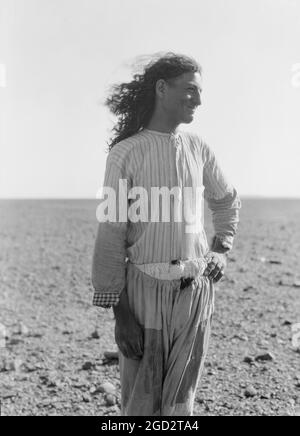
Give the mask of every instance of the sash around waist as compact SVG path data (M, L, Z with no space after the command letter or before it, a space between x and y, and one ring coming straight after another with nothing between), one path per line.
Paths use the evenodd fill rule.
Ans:
M170 262L154 263L142 264L138 264L130 262L141 271L155 278L163 280L178 280L182 278L195 278L203 274L207 266L207 260L204 258L193 258L195 259L179 260L175 260Z

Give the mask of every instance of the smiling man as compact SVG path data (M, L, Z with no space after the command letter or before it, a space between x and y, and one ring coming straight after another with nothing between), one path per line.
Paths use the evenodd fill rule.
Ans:
M152 60L140 74L135 74L131 82L114 86L106 105L118 118L109 148L104 181L104 186L115 189L117 217L125 214L120 209L119 180L126 181L129 193L132 187L141 187L150 194L152 188L192 188L201 198L176 199L171 202L170 222L135 221L100 222L94 252L92 274L94 289L94 304L103 307L112 307L115 315L115 339L119 349L122 415L143 416L192 415L194 399L208 347L214 303L214 284L223 277L226 264L226 253L231 250L239 219L240 200L234 187L227 182L213 152L198 134L180 131L179 125L193 121L195 111L201 103L202 79L200 66L194 59L181 55L168 53ZM212 213L215 235L209 246L203 226L203 202L205 198ZM194 203L200 205L196 214L196 225L188 232L190 222L184 212L182 220L176 220L178 209L192 209ZM146 195L147 210L154 206L150 196ZM132 205L135 197L128 195L128 206Z
M153 115L148 127L150 129L154 127L157 129L167 129L171 132L175 132L179 124L192 122L196 108L201 104L202 80L200 72L187 72L175 78L167 81L163 79L158 80L156 85L157 101Z

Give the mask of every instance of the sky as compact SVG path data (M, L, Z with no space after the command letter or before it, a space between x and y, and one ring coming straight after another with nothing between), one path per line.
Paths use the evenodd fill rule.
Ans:
M104 100L110 85L131 78L130 66L136 57L164 51L173 51L193 56L203 66L203 85L202 104L193 122L181 128L199 133L214 151L227 177L242 196L300 197L300 2L295 0L36 0L0 0L0 198L95 198L104 176L107 143L114 120L103 105Z

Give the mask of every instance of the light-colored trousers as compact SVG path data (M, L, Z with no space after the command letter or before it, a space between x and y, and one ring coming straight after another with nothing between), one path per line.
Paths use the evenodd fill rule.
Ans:
M127 291L130 308L137 320L144 330L144 350L143 357L139 360L125 358L119 350L120 377L121 383L121 416L192 416L194 400L197 386L204 366L204 362L208 347L211 324L211 318L214 308L214 287L212 281L202 276L186 288L180 289L180 280L160 280L147 275L129 262L127 272Z

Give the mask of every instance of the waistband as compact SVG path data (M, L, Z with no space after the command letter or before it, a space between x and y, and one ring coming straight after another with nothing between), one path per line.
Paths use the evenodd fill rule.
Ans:
M203 274L207 266L207 259L203 258L196 258L192 259L182 260L177 259L170 262L139 264L133 263L133 265L143 272L155 278L162 280L177 280L186 279L193 280L197 277Z

